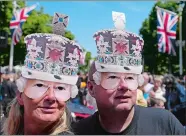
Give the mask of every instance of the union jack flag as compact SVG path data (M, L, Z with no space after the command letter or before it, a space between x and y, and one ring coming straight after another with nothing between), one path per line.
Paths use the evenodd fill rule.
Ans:
M178 19L178 15L175 14L164 10L165 9L157 8L157 32L158 44L158 48L159 52L171 54L175 56L176 56L176 53L174 48L175 44L176 36L176 31Z
M25 21L26 23L26 20L31 13L31 11L35 9L37 6L37 4L33 5L29 7L26 7L19 10L16 10L14 13L12 18L10 22L10 27L12 38L13 45L15 45L20 41L22 34L22 26Z

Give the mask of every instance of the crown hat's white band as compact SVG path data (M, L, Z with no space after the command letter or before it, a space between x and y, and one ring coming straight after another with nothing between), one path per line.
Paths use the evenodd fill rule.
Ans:
M140 66L142 62L142 58L140 57L125 56L123 55L100 55L100 53L97 57L97 61L100 63L112 65L116 65L125 66L125 65L130 66Z
M63 75L68 74L70 76L77 75L78 67L73 66L69 66L62 63L52 62L44 60L35 60L27 59L26 57L25 62L25 68L27 68L31 70L35 70L41 72L46 72L50 74L51 70L51 66L53 66L53 68L58 74L59 75ZM65 71L65 69L67 70L69 71Z
M61 75L59 77L59 75L55 75L44 72L34 71L36 70L31 70L27 68L23 67L22 70L22 76L28 79L33 79L42 80L54 82L63 83L72 85L76 85L78 78L78 77L76 74L75 76ZM54 77L56 76L56 78Z
M136 66L124 66L114 65L106 64L102 64L97 61L95 61L95 66L97 71L100 72L117 72L126 73L141 74L142 72L143 67L142 65Z

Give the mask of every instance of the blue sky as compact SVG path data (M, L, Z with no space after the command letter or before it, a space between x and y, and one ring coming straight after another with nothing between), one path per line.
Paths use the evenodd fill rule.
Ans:
M44 12L53 16L55 11L56 12L63 13L70 16L69 24L67 28L67 30L69 30L75 35L76 39L79 43L82 46L87 50L92 52L92 57L96 56L96 47L95 42L93 39L93 34L97 31L102 29L113 28L114 24L112 20L112 11L123 12L125 13L126 19L126 29L132 32L139 34L139 30L141 27L143 22L149 15L152 8L155 3L155 1L123 1L109 2L103 1L105 2L91 1L86 2L84 1L75 1L77 2L71 1L68 2L64 1L38 1L39 3L38 10L41 6L44 7ZM31 5L37 3L35 2L27 2L27 5Z

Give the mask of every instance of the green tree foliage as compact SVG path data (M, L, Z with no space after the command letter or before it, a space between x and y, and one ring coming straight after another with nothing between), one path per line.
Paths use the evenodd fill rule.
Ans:
M75 37L70 31L66 31L64 35L65 37L71 40L74 40L75 38Z
M158 52L157 41L157 16L156 11L157 11L155 7L157 6L161 8L162 8L178 13L178 8L179 4L176 2L170 1L166 2L162 2L158 1L153 7L151 12L150 13L148 18L144 21L140 30L140 36L141 34L145 42L144 47L143 55L144 59L144 70L150 72L154 74L164 74L170 72L176 75L179 75L179 49L176 45L175 49L177 54L177 56L172 56L164 53L160 53ZM179 25L177 25L177 39L179 39L179 29L178 31Z
M27 20L23 25L22 29L23 31L23 35L20 42L15 46L14 51L14 65L20 64L24 64L23 63L26 53L26 48L23 39L26 35L33 33L50 33L52 32L51 21L52 23L52 18L50 15L43 13L43 8L41 7L39 11L33 10L31 14L27 19ZM0 48L0 66L3 65L9 65L9 59L10 49L11 39L9 25L11 19L13 14L12 12L13 8L12 1L0 1L0 30L4 30L8 32L9 34L8 45L10 45L6 48ZM66 31L64 36L70 39L71 40L75 39L75 37L70 31ZM20 5L20 7L25 7L25 5L23 1L17 2L18 5Z

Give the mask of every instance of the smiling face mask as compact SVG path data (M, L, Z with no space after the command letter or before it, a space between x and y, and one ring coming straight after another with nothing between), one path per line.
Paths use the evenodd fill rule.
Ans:
M26 96L32 99L34 99L42 97L48 90L48 89L52 87L56 98L59 101L67 101L70 97L71 94L70 89L70 85L64 84L59 84L54 86L52 85L48 85L45 83L41 81L36 81L36 82L29 84L28 88L27 86L24 92Z
M133 91L137 89L138 87L138 78L136 74L129 74L113 73L102 73L101 78L101 85L103 88L108 90L109 89L116 89L122 82L126 82L125 83L128 88L128 89Z

